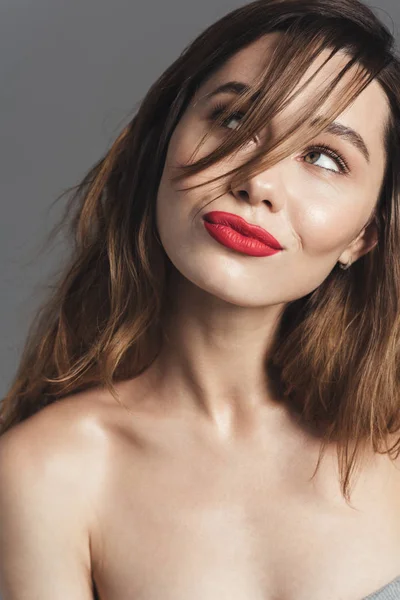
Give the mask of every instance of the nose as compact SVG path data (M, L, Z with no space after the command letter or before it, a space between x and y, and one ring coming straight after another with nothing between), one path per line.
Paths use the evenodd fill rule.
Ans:
M278 163L273 166L255 175L246 177L244 181L236 184L232 181L231 188L231 192L237 200L244 200L250 204L255 205L261 203L267 204L272 212L277 212L283 209L285 198L281 165Z

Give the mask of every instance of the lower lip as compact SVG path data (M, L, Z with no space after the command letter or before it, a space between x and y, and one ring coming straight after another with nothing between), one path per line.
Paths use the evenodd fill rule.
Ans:
M207 221L204 221L205 228L214 239L223 245L237 251L252 256L262 257L274 255L281 250L273 248L254 238L244 236L230 227L224 225L211 223Z

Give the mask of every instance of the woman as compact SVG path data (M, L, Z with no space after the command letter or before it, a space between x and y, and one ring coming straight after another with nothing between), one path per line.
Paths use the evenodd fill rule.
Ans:
M258 0L228 14L199 36L149 90L136 116L80 184L69 207L75 247L71 261L31 331L19 369L2 406L2 436L0 440L0 588L3 600L47 599L158 600L317 600L400 599L400 520L399 421L400 275L399 250L400 66L393 50L393 36L359 0Z

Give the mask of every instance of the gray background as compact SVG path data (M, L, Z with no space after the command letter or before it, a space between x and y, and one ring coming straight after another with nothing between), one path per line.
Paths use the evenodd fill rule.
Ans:
M0 190L1 212L0 235L0 398L4 396L16 369L29 324L39 303L46 294L47 279L56 269L65 254L62 238L51 247L51 251L32 260L61 212L65 200L60 201L50 211L50 204L66 188L76 183L109 146L153 82L178 55L189 42L210 24L231 10L246 3L239 0L168 0L107 0L70 0L62 2L55 0L3 0L0 10L0 127L1 135L0 158ZM379 17L399 40L400 8L399 0L378 0L365 3L375 8Z

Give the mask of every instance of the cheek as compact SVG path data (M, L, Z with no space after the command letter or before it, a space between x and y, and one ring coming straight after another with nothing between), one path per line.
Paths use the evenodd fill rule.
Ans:
M355 201L354 195L347 200L343 197L337 202L333 204L319 201L311 202L298 218L297 231L301 238L303 250L311 256L326 254L333 252L340 251L345 247L356 237L368 218L366 207Z
M183 117L176 127L170 139L166 160L167 166L174 168L180 165L189 163L194 161L197 156L193 158L193 154L197 145L200 141L202 136L205 132L199 119L193 119L188 115ZM203 152L203 149L209 142L207 141L202 147L200 151L200 156Z
M170 140L166 158L165 170L169 171L169 177L172 172L177 174L180 167L189 164L196 162L201 158L211 153L218 145L218 137L214 135L203 139L208 130L204 120L195 115L191 115L190 110L181 120L178 124L173 133ZM196 184L221 174L222 164L216 164L200 173L187 178L185 181L188 185Z
M168 229L168 221L173 220L182 213L182 204L180 198L184 192L179 190L179 188L185 187L186 181L178 182L174 182L170 179L179 174L179 166L188 162L188 150L185 146L185 141L182 137L181 128L177 127L170 140L165 161L163 172L160 181L157 195L156 208L156 214L157 226L160 233L164 228Z
M208 187L207 180L221 174L221 166L215 165L180 181L172 181L173 178L182 172L180 167L193 162L212 151L215 142L210 138L206 140L194 155L195 149L205 132L204 126L197 120L188 118L181 120L170 139L164 167L160 182L157 196L156 211L157 226L160 234L163 229L166 238L171 230L175 231L175 239L178 234L187 235L187 227L195 213L215 195L219 192L218 181ZM201 183L207 184L196 189L184 189Z
M163 171L158 190L156 204L156 224L159 235L167 254L177 251L178 246L181 252L190 238L189 228L192 214L196 207L194 199L200 190L186 191L182 189L200 182L198 175L175 182L170 179L181 172L179 167L189 162L194 149L194 144L188 134L188 129L184 128L182 123L174 132L170 141Z

